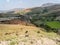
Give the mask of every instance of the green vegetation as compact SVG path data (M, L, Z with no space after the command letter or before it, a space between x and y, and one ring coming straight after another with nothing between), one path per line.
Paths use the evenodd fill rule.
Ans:
M51 6L51 8L50 7L43 7L41 8L41 7L36 7L36 8L33 8L31 9L31 12L27 13L27 15L31 17L30 21L31 21L31 23L32 23L38 27L41 27L47 30L46 31L53 31L53 32L58 32L58 30L60 28L60 20L58 19L56 20L56 18L58 18L60 16L60 13L59 12L60 12L60 10L58 10L59 8L56 8L56 10L53 7L56 7L56 6ZM58 7L58 6L57 7Z
M9 43L11 44L9 45L15 45L17 43L13 41Z
M51 27L52 28L60 28L60 22L56 21L50 21L52 22L47 22L47 25Z

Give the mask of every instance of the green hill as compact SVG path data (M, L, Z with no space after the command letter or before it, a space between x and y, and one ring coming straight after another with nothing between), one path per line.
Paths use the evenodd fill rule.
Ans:
M60 19L59 21L60 17L60 4L56 4L54 5L43 7L39 7L31 8L31 12L25 13L30 17L31 23L32 23L37 26L40 27L44 28L48 30L52 30L50 29L55 30L58 28L60 28ZM54 29L52 29L53 26ZM46 22L47 22L47 23L46 24ZM52 24L53 24L53 25L52 26ZM55 24L55 25L54 26L54 24ZM58 30L57 29L57 31L58 31Z

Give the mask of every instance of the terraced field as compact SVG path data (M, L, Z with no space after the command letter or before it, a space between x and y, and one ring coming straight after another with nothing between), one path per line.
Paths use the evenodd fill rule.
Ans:
M32 26L18 25L10 25L4 24L0 24L0 45L59 45L60 43L59 41L57 41L56 42L57 38L59 40L60 38L59 39L60 36L55 33L51 32L52 33L48 33L44 31L41 31L45 29L34 27L36 26Z

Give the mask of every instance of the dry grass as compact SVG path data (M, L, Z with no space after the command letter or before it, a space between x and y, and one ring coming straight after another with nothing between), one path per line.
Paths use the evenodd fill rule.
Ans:
M25 32L28 31L28 35L38 37L38 35L43 36L52 37L57 37L58 35L57 34L52 32L50 33L48 33L40 30L44 30L45 29L34 27L36 26L31 26L19 25L14 25L4 24L0 24L0 40L2 38L3 39L4 38L5 40L5 37L10 38L15 36L16 38L16 35L25 35ZM40 33L38 34L38 30Z
M8 41L19 42L23 43L21 42L26 42L27 44L26 45L30 42L33 43L35 43L34 40L38 41L36 40L41 40L43 38L49 38L53 39L54 38L59 37L56 33L50 32L50 33L43 31L41 31L45 29L34 27L36 26L31 26L19 25L14 25L4 24L0 24L0 41L5 41L3 40Z
M27 34L32 35L33 35L37 32L35 31L40 29L38 28L34 26L35 27L31 26L19 25L10 25L0 24L0 40L3 39L3 40L7 38L11 38L18 37L15 35L25 35L25 32L28 31L29 33Z

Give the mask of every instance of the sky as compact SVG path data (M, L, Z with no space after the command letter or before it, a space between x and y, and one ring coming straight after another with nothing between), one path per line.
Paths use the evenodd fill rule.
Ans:
M60 3L60 0L0 0L0 10L7 10L15 8L28 8L41 6L42 4L49 3Z

